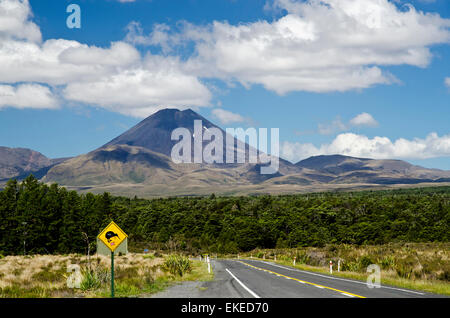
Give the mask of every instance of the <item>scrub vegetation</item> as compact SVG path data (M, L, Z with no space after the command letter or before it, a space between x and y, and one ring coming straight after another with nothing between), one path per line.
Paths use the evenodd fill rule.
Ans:
M348 245L330 245L323 247L309 247L294 249L256 249L247 253L239 254L241 258L253 259L257 258L292 266L294 258L296 259L296 267L305 270L329 273L329 261L333 262L333 275L362 280L366 280L370 273L367 273L367 267L372 264L378 265L381 270L381 284L395 285L401 287L426 291L434 293L450 295L450 243L392 243L391 244L358 246ZM237 255L227 255L227 257L237 257ZM338 273L338 264L340 260L340 270Z
M43 255L21 256L8 256L0 259L0 298L18 298L75 297L110 297L110 261L108 257L97 255L89 258L79 254L71 254L69 255ZM157 257L147 257L154 254L139 254L132 253L115 257L115 297L137 297L143 294L152 294L180 281L201 280L212 280L213 274L208 274L206 264L198 260L192 260L182 255L161 255ZM80 266L80 276L81 280L79 288L69 288L67 282L71 273L67 272L70 264L76 264ZM176 265L167 267L167 263L172 265L174 260Z
M268 251L285 251L278 253L281 261L283 257L292 258L295 252L299 264L321 268L332 258L335 262L341 257L343 273L363 273L368 265L373 263L381 265L385 279L424 282L436 285L444 284L442 290L447 293L450 273L448 260L450 227L450 187L438 187L379 191L337 192L272 196L217 197L213 194L205 197L182 197L150 199L114 197L107 193L96 195L90 193L80 194L55 184L47 185L30 176L21 183L11 179L0 193L0 259L0 265L8 267L0 272L0 285L2 295L14 296L22 293L17 290L28 290L24 295L47 296L74 292L65 288L63 276L68 256L57 256L71 253L86 254L95 252L95 239L100 231L113 219L128 235L130 252L140 253L147 248L159 252L139 256L136 264L118 265L117 280L117 294L133 295L143 290L150 292L162 287L169 276L173 280L183 280L198 276L195 272L195 264L176 254L197 256L204 253L221 255ZM83 276L82 291L96 296L106 283L108 273L102 258L96 258L99 264L94 261L82 269ZM30 257L39 259L38 263L22 266ZM174 255L164 260L162 253ZM50 254L43 257L35 254ZM12 256L26 254L31 256Z

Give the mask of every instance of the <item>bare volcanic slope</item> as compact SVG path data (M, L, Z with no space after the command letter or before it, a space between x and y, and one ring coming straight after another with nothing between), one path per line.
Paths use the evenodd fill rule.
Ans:
M16 148L0 147L0 182L4 182L12 178L22 179L26 177L30 174L34 174L38 179L45 175L48 170L54 165L65 160L65 158L59 159L50 159L38 152L27 148Z
M194 124L195 120L201 120L203 131L213 128L217 128L222 132L224 145L223 148L223 162L225 162L227 147L225 142L226 138L226 133L222 128L212 123L202 116L190 109L181 111L177 109L163 109L146 118L135 126L109 142L102 148L114 145L125 145L141 147L145 148L154 152L163 154L170 157L173 146L179 141L171 140L171 134L177 128L185 128L189 130L191 136L194 136ZM280 173L284 174L301 171L296 166L286 160L280 159ZM280 176L280 174L269 175L265 176L255 175L255 170L259 170L259 165L250 165L250 169L248 172L249 177L258 181L263 181L273 177ZM236 138L234 138L234 146L238 149L238 145L243 146L246 150L246 162L248 162L248 150L251 146L244 144ZM193 146L194 142L192 137L191 141L192 147L191 157L193 158L194 154ZM227 168L234 168L238 165L227 164ZM203 141L204 148L210 141ZM225 168L215 164L216 168Z
M103 146L104 147L115 145L125 145L142 147L150 150L154 152L160 153L170 157L172 148L177 142L171 140L172 131L180 127L187 128L193 136L194 130L194 120L201 120L204 127L209 128L214 127L219 128L200 115L189 109L182 111L175 109L163 109L148 117L121 135L115 138Z
M221 131L225 140L225 132L220 128L190 109L182 111L174 109L164 109L145 119L132 128L103 146L87 154L76 157L52 168L42 180L49 182L56 182L62 185L87 189L113 186L122 189L132 186L139 187L157 186L170 188L183 187L188 189L201 188L211 191L211 187L247 185L257 184L269 179L302 170L286 160L280 160L280 172L269 175L260 174L261 163L253 164L248 163L240 164L175 164L170 157L172 147L178 142L171 140L172 131L180 127L188 129L193 137L194 131L194 120L202 120L203 131L214 127ZM246 150L247 160L249 145L234 139L235 144L243 145ZM223 147L224 158L226 155L226 143ZM210 141L203 141L205 146Z
M196 195L214 192L224 194L289 193L303 191L315 191L344 188L349 189L385 186L401 184L410 184L444 182L450 181L450 172L419 167L400 160L376 160L336 155L312 157L294 164L280 158L279 173L268 175L260 175L261 164L195 164L191 163L175 164L170 157L171 150L177 141L171 141L172 130L181 127L187 128L194 135L194 120L201 120L204 131L213 127L220 129L225 137L225 131L191 110L164 109L145 119L132 128L103 146L87 154L70 159L51 168L42 181L53 182L76 189L96 192L109 191L115 194L131 196L136 194L144 197L175 195ZM225 144L223 150L225 156L226 150ZM248 152L249 146L244 144ZM236 144L240 142L235 139Z
M413 184L429 182L450 182L450 171L446 171L435 169L428 169L400 160L392 160L390 159L380 160L364 158L358 158L340 155L332 155L326 156L322 155L308 158L297 163L296 167L310 169L330 176L329 183L340 183L344 184L349 183L386 184Z

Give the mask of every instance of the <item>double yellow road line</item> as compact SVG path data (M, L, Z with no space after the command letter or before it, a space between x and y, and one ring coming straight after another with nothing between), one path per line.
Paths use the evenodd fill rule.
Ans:
M263 268L254 266L245 262L241 261L239 261L243 264L250 267L255 269L264 271L275 275L296 281L297 281L304 284L308 284L316 287L321 288L332 290L340 293L347 296L352 297L362 298L366 298L366 297L348 292L337 289L330 287L298 279L293 277L288 276Z

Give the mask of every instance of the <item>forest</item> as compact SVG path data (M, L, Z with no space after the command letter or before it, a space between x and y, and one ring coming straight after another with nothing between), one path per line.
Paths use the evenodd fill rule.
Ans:
M321 247L330 244L374 245L395 242L448 242L450 230L450 187L437 187L409 189L345 192L330 192L273 196L269 195L232 197L217 197L213 194L207 197L179 197L152 199L114 197L107 193L99 194L80 194L75 191L70 191L56 184L45 185L31 175L22 182L11 179L0 193L0 255L86 253L88 246L95 251L96 236L112 219L129 235L129 245L165 249L175 249L189 253L207 252L226 253L244 252L257 248Z

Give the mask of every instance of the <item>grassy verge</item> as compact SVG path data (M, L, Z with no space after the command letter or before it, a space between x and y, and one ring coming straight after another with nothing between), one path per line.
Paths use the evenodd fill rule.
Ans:
M73 297L110 297L110 262L108 257L96 256L89 259L85 256L72 254L65 255L8 256L0 260L0 298L50 298ZM213 273L208 273L206 264L197 260L190 260L186 257L178 255L142 254L131 253L123 256L115 256L115 297L138 297L143 294L147 295L159 292L173 284L185 281L204 281L213 279ZM67 287L67 281L71 274L67 270L71 264L75 264L80 270L79 280L80 288L71 288Z
M449 278L450 266L449 257L450 245L446 243L410 243L406 244L392 244L377 246L366 246L332 245L320 248L278 249L255 250L250 252L241 254L241 257L259 259L293 267L293 260L296 256L296 264L295 268L303 270L329 274L329 261L333 260L333 276L366 281L370 273L366 272L367 266L374 264L379 265L381 270L381 284L445 295L450 295L450 285ZM337 260L341 260L341 272L337 271Z
M382 272L381 279L381 285L389 285L397 287L428 292L437 294L446 295L450 296L450 284L444 282L434 281L433 282L421 280L411 280L403 278L389 277L384 277ZM310 266L302 264L297 264L294 266L292 262L285 261L264 260L286 266L292 267L297 269L314 272L325 274L329 274L329 269L321 267ZM369 274L360 273L356 272L338 272L334 270L332 275L339 277L363 281L367 281L368 276Z

